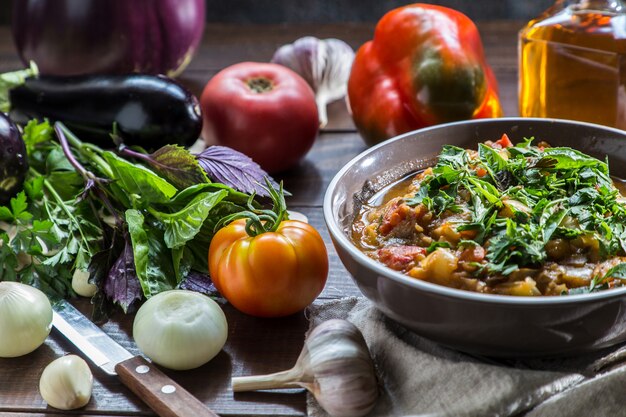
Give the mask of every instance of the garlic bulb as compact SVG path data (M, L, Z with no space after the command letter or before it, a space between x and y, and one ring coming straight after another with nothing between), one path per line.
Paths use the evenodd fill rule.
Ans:
M90 275L88 271L85 271L77 268L74 272L72 279L71 285L74 292L80 296L87 297L92 297L97 291L97 286L94 284L89 282Z
M52 307L46 295L38 289L28 285L16 282L2 281L0 285L0 357L15 357L24 355L31 352L42 345L50 332L52 325Z
M351 47L343 41L332 38L323 40L310 36L297 39L293 44L285 45L278 49L272 58L271 62L288 67L303 77L315 92L321 128L325 126L328 121L326 105L345 96L347 91L347 84L355 54Z
M366 415L375 405L379 392L373 364L365 341L359 330L351 323L345 320L333 319L320 324L311 332L306 340L302 351L294 367L289 370L268 375L232 378L232 387L235 392L266 389L303 387L313 394L321 407L334 417L358 417Z
M93 383L93 377L89 367L83 359L75 355L68 355L57 359L50 363L44 370L40 378L39 390L43 399L52 407L63 410L69 410L79 408L85 406L89 401L91 396Z

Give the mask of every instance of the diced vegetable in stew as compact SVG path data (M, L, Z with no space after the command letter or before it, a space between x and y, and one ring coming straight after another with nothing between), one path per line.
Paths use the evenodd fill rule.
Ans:
M411 277L454 288L492 294L527 296L579 294L623 286L626 279L626 201L610 177L607 163L567 147L551 147L543 141L534 146L532 138L514 145L505 134L499 141L480 143L477 151L444 145L436 165L389 187L381 198L375 198L361 208L352 227L352 240L367 255L393 269Z

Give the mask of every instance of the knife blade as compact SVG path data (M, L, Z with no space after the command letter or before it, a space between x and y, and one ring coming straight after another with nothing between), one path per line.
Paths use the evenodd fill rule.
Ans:
M53 303L53 326L67 339L73 344L93 363L109 375L116 376L133 392L157 413L160 417L185 417L189 416L214 417L219 417L187 391L163 373L153 364L141 356L134 355L121 346L67 301L63 300Z

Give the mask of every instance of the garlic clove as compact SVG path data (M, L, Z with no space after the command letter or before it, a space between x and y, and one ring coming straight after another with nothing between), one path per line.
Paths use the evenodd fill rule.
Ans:
M85 271L77 268L74 272L72 279L71 285L74 292L80 296L85 297L90 297L94 296L98 289L96 285L89 282L90 275L88 271Z
M57 359L50 363L44 370L40 378L39 390L43 399L52 407L63 410L71 410L85 406L89 401L91 396L93 384L93 377L89 367L83 359L75 355L68 355Z

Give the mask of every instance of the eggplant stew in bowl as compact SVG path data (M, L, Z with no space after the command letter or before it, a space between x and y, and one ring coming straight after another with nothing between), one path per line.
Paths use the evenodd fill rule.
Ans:
M544 141L534 144L532 137L514 145L505 133L499 140L480 143L477 149L466 149L449 145L444 146L435 166L425 169L386 188L362 207L352 226L352 240L364 253L388 267L415 278L450 287L483 293L524 296L581 294L621 286L626 276L626 201L610 177L607 163L568 147L552 147Z
M362 293L385 315L428 339L463 351L482 355L512 357L572 354L600 349L626 341L626 211L619 178L626 178L626 131L567 120L528 118L501 118L465 121L431 127L401 135L364 151L340 169L329 185L324 198L324 217L338 256Z

